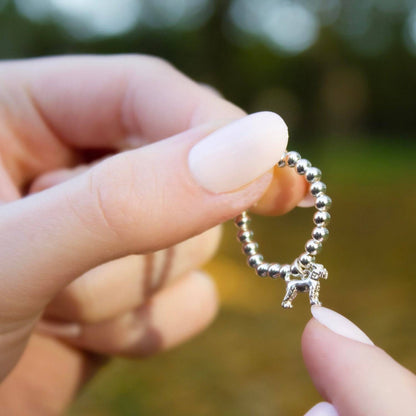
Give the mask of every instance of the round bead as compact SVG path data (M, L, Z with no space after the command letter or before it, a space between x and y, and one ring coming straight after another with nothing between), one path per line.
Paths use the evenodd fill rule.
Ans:
M320 181L319 181L312 183L310 187L310 194L315 197L317 197L325 193L327 189L326 184Z
M254 231L248 230L240 230L237 235L238 240L243 243L250 242L252 242L253 232Z
M286 264L287 265L283 265L280 269L280 277L285 280L289 278L291 274L291 266Z
M286 154L287 156L286 152L285 152L280 159L277 164L278 166L278 167L282 168L286 166Z
M316 259L312 256L306 253L303 253L298 259L299 266L304 269L309 267L315 260Z
M269 263L262 263L256 267L256 272L258 276L263 277L267 277L268 275Z
M300 154L299 153L294 151L290 151L289 153L288 151L286 158L286 162L289 167L294 167L296 164L301 158Z
M324 211L319 211L314 214L313 220L316 226L327 226L330 222L331 216L328 212Z
M305 246L305 249L307 253L314 256L318 254L321 250L322 248L322 244L319 242L312 239L307 242Z
M314 167L311 167L307 169L305 175L306 180L310 183L313 183L318 181L321 179L322 173L318 168Z
M246 214L241 214L237 216L234 221L236 226L242 228L246 228L249 224L251 222L251 218Z
M248 265L253 268L257 268L259 265L263 263L263 256L259 254L255 254L255 255L250 256L247 261Z
M251 256L257 254L258 244L259 243L254 242L251 242L243 244L242 249L243 253L249 256Z
M307 169L311 167L311 162L305 159L300 159L296 164L296 166L295 167L298 174L303 175L305 174Z
M281 268L280 264L276 263L272 263L271 265L270 263L268 270L268 274L271 278L275 279L279 277Z
M326 211L330 209L332 202L331 198L329 196L325 195L321 195L316 199L315 206L319 211Z
M313 239L319 242L325 241L328 237L329 235L329 231L327 228L323 227L317 227L313 229L312 234Z

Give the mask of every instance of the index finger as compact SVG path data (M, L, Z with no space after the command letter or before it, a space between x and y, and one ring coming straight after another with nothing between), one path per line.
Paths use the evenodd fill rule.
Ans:
M68 146L78 148L122 148L132 140L139 144L156 141L212 120L243 117L245 112L184 75L162 59L141 55L119 55L117 56L79 56L44 58L21 61L12 61L4 63L0 72L3 81L6 85L23 86L37 112L59 141Z
M18 88L23 85L40 117L54 135L56 141L71 148L102 148L117 149L129 147L136 147L174 135L189 128L212 121L238 118L244 116L243 110L187 77L161 58L142 55L120 55L116 56L78 56L45 58L21 61L12 61L2 65L1 76ZM258 214L279 215L292 209L304 196L307 191L306 182L291 172L275 169L273 183L266 194L254 209ZM26 128L24 134L33 134L33 138L25 136L25 140L38 140L38 134L31 128ZM41 172L25 172L25 178L36 176ZM42 164L44 171L57 168Z

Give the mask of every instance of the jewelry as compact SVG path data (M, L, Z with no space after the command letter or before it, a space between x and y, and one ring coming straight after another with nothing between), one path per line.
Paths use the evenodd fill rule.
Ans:
M308 160L302 159L299 153L291 151L283 154L277 165L281 168L288 167L294 169L296 173L303 176L310 185L309 193L315 198L315 206L317 211L314 215L313 220L315 227L312 232L312 237L305 245L305 252L295 259L292 264L267 263L258 251L258 244L253 240L254 234L249 227L251 220L246 211L236 217L234 221L239 230L237 236L242 245L242 251L247 257L247 262L250 267L254 268L258 276L262 277L281 278L286 282L286 292L282 304L285 309L293 307L292 303L298 292L309 292L310 305L321 305L319 298L320 283L318 278L327 279L328 273L324 266L315 262L315 256L321 251L323 242L328 238L329 232L327 228L331 218L329 211L332 202L330 197L326 195L326 185L320 180L322 173L318 168L312 166ZM298 278L291 280L291 276Z

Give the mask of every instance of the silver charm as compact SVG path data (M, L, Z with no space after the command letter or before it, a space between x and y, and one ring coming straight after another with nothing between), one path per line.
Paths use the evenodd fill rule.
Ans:
M237 238L242 245L242 251L247 257L247 262L250 267L254 268L258 276L262 277L281 278L286 282L286 292L281 306L286 309L293 307L292 303L298 292L308 292L310 305L321 305L319 298L320 283L318 279L327 279L328 273L324 266L315 262L315 257L321 250L323 242L328 238L329 232L326 228L330 221L331 217L328 211L332 202L330 197L326 195L326 186L321 180L322 174L320 170L312 166L308 160L304 159L296 152L286 152L276 164L281 168L287 167L292 168L300 175L305 176L306 181L310 183L310 195L315 198L315 207L317 211L313 218L315 227L312 232L312 237L305 245L305 251L291 265L265 262L262 255L258 253L258 244L253 240L254 234L249 227L251 220L246 211L235 218L234 222L239 229Z
M326 269L321 264L313 263L303 272L301 272L301 279L296 279L290 280L290 276L286 278L286 292L281 306L286 309L293 307L292 302L297 295L298 292L309 292L309 296L310 304L321 306L321 302L319 300L319 295L320 285L319 278L327 279L328 273Z

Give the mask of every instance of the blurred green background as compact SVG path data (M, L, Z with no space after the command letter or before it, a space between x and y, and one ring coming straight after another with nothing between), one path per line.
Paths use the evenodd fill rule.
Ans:
M333 200L331 236L320 258L330 272L330 279L322 285L321 296L324 304L346 315L359 324L376 342L411 370L416 371L416 313L415 302L416 290L414 257L416 222L416 200L414 164L416 149L416 0L227 0L0 0L0 56L4 59L75 53L146 53L161 56L198 81L212 85L249 112L264 110L276 111L286 120L291 134L290 147L299 151L321 168ZM99 415L300 415L320 399L312 386L302 362L299 342L302 330L310 315L306 300L299 296L294 311L283 311L280 306L283 289L282 283L257 278L245 265L231 225L226 224L221 252L206 268L215 276L222 300L222 310L217 320L208 331L176 350L144 361L116 360L107 365L82 393L70 412L74 416ZM310 210L297 209L280 219L255 218L255 230L268 258L288 262L298 254L312 227Z

